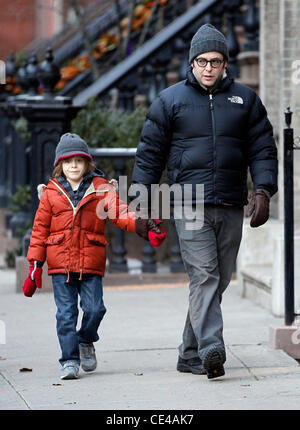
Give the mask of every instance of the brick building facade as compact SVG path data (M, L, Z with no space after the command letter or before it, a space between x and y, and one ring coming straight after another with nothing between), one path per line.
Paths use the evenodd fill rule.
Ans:
M41 40L50 38L61 30L66 23L74 20L74 15L67 0L0 0L0 59L5 61L11 52L19 52L29 44L35 40ZM78 5L84 7L95 3L99 3L99 0L78 0Z
M36 35L36 17L35 4L36 0L24 0L20 1L14 0L10 1L0 0L0 57L2 60L6 60L9 53L13 51L16 52L20 50L28 43L34 39Z

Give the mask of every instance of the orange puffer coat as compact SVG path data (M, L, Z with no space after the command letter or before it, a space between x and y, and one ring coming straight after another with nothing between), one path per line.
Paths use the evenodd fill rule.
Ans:
M47 261L48 267L48 274L63 273L69 274L70 272L96 274L103 276L105 272L106 258L106 249L105 226L106 220L104 214L118 227L131 232L135 232L135 214L128 211L128 206L121 201L110 183L102 177L94 177L84 196L75 209L68 194L55 178L50 178L49 182L43 193L35 218L27 258L29 260Z

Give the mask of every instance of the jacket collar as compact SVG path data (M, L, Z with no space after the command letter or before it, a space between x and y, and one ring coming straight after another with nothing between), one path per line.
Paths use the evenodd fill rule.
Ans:
M208 89L207 89L198 82L192 71L192 67L190 66L188 67L186 76L185 85L190 85L192 86L204 94L208 94ZM212 94L219 92L225 91L234 81L227 69L226 70L226 74L218 83L216 87L213 91Z
M102 177L105 175L100 170L96 169L94 169L94 171L84 176L76 192L74 191L73 190L70 184L64 176L61 176L57 178L58 182L64 189L68 194L71 200L73 205L76 207L79 203L86 195L86 193L93 181L94 176L95 177Z
M100 170L96 168L95 169L95 170L89 174L84 177L81 183L82 185L83 181L87 186L83 188L86 190L84 191L89 190L89 195L90 193L92 188L96 193L96 189L94 185L94 179L103 178L104 180L104 173ZM49 184L48 182L47 188L53 188L55 182L56 187L54 188L60 188L69 193L69 187L65 187L65 183L69 184L64 177L63 178L62 176L58 178L54 177L50 177ZM84 196L87 196L85 191Z

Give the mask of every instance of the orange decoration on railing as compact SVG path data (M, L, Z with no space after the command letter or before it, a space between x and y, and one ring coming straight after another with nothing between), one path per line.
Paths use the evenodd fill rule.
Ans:
M71 61L70 66L72 66L76 68L79 72L82 72L89 69L90 67L89 59L87 54L84 54L84 55L77 57Z
M153 7L154 3L154 2L155 1L151 0L147 2L146 1L145 6L149 7ZM159 6L163 6L169 1L167 0L160 0L159 5Z
M88 55L84 54L73 59L65 67L61 68L61 78L55 87L56 90L60 90L71 80L80 73L89 69L90 65ZM93 49L93 55L95 59L99 60L108 52L113 50L118 46L120 42L117 36L114 32L109 32L101 35ZM151 15L151 10L155 1L151 0L139 5L135 8L132 26L132 31L139 31ZM120 21L123 36L126 32L129 20L127 16ZM165 5L169 0L160 0L159 6Z
M70 80L74 78L79 72L79 71L77 67L73 65L68 65L70 66L63 67L61 70L61 79L66 80Z
M138 15L136 15L133 21L132 28L133 31L135 31L138 29L147 21L151 14L151 10L145 7L143 7L143 11L139 11Z
M61 79L56 85L55 88L55 90L59 91L60 90L64 88L67 83L67 81Z
M115 34L111 33L107 33L103 35L102 35L99 40L96 46L100 52L107 52L114 49L119 43L119 39L118 38Z
M9 93L11 93L15 95L19 94L21 92L21 88L16 84L16 78L13 76L7 76L6 79L6 83L1 85L0 86L0 93L3 90Z

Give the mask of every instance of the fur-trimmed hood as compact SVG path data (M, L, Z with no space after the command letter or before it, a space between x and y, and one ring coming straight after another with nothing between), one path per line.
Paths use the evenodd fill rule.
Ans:
M39 200L41 200L41 198L44 192L47 187L47 185L45 184L39 184L37 187L37 191ZM107 182L112 185L115 192L118 192L118 181L115 179L111 179L111 180Z

